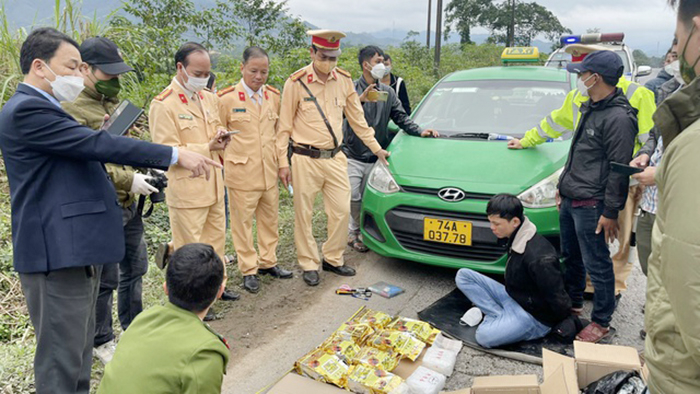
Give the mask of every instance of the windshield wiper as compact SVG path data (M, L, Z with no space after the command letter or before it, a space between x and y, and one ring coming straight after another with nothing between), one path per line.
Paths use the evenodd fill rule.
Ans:
M445 137L450 138L458 138L477 139L481 139L488 140L489 138L489 133L456 133L458 134L448 135Z

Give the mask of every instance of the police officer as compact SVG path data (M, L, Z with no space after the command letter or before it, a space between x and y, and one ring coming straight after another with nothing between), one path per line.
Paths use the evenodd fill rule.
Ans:
M230 141L230 136L225 137L225 130L220 121L216 96L204 90L208 83L211 66L208 50L198 43L188 42L181 46L175 54L177 73L168 87L152 101L149 114L150 129L153 142L179 147L202 154L216 161L220 161L220 155ZM203 243L211 245L223 261L225 246L225 226L224 188L222 170L216 169L209 180L202 177L191 178L186 171L178 167L173 167L166 173L169 181L166 193L174 250L188 243ZM238 299L238 295L227 290L222 297L225 301Z
M588 101L588 97L584 96L577 89L569 92L562 106L553 111L534 128L527 131L522 139L514 139L508 142L508 147L512 149L520 149L535 146L545 142L549 138L560 138L564 133L574 131L582 117L579 113L579 109L584 102ZM630 246L635 214L641 198L642 188L637 184L631 184L625 207L619 214L618 220L619 230L618 236L619 250L612 256L615 279L615 292L618 298L626 288L626 280L631 272L633 264L629 262ZM656 110L655 95L650 90L621 76L616 86L622 89L632 107L638 109L638 132L635 142L634 153L636 154L649 138L649 133L654 125L652 116ZM611 50L607 47L598 45L571 44L565 48L566 52L572 55L572 63L582 62L589 53L604 50ZM585 293L593 293L593 286L588 279Z
M113 293L118 287L118 315L122 329L126 330L132 321L142 310L142 277L147 272L148 260L142 218L136 207L137 195L146 195L158 190L147 182L150 177L135 171L132 167L107 163L106 168L117 192L117 198L122 208L122 215L125 239L125 256L119 264L108 264L103 267L96 307L96 325L94 343L94 353L105 364L111 360L115 347L112 319L112 305ZM83 62L79 69L83 75L85 88L74 102L62 102L62 108L80 123L98 131L104 122L105 114L111 114L119 103L118 95L120 91L120 75L135 70L123 62L116 44L106 38L99 37L87 39L81 46L80 51Z
M278 267L276 252L279 239L278 232L278 214L279 194L277 178L280 158L286 158L287 149L277 149L276 136L280 105L280 91L266 84L269 72L269 58L266 52L258 47L249 47L244 52L241 67L242 79L238 84L218 92L221 120L229 130L239 131L234 142L228 145L225 151L224 174L230 200L232 240L238 256L238 267L243 276L243 288L252 293L257 293L260 287L258 273L280 278L292 278L292 272ZM254 215L257 223L257 241L260 252L259 256L254 247L252 226Z
M295 240L299 264L304 271L303 279L310 286L318 285L320 281L318 271L321 262L312 230L312 216L314 200L318 192L322 192L326 212L328 216L328 238L322 247L323 257L323 269L344 276L355 276L354 268L344 266L345 232L348 226L350 210L350 188L347 170L347 159L341 148L343 114L355 133L379 159L386 163L389 153L383 149L374 137L374 130L368 126L350 74L336 66L340 53L340 39L346 35L338 31L326 30L314 30L306 33L313 37L310 52L313 62L290 76L284 87L277 144L279 150L286 150L291 138L292 150L291 171L286 155L280 158L279 176L286 188L294 184L293 193L295 212Z

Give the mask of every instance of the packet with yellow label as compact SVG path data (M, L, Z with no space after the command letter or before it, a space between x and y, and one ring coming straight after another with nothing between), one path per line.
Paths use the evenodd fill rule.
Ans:
M334 354L349 365L351 362L357 355L360 351L360 347L351 339L335 333L322 344L320 347L330 354Z
M348 365L335 355L327 353L324 349L317 349L298 360L295 365L296 370L299 374L321 382L330 383L339 387L343 387L349 369Z
M348 321L343 324L335 333L345 338L353 340L356 344L360 345L364 343L367 338L375 332L370 325L366 323L359 323L352 321Z
M354 364L364 364L372 367L381 369L389 372L398 366L400 359L400 355L392 350L390 349L382 350L369 346L367 346L362 348L353 361Z
M399 388L404 381L399 377L391 373L365 365L360 364L350 368L347 379L345 388L355 393L364 394L387 394Z
M385 328L392 320L391 316L385 313L369 309L365 309L352 319L355 322L368 324L376 330L380 330Z
M398 353L403 357L407 358L414 361L419 357L426 345L426 344L407 333L391 330L383 330L369 338L367 344L382 350L391 349Z
M385 328L402 332L406 332L415 337L428 344L432 344L435 338L440 331L435 329L428 323L421 321L403 317L397 317Z

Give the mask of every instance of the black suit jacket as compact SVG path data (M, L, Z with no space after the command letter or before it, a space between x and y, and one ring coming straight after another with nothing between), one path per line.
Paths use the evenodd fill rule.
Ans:
M19 273L38 273L66 268L119 262L124 254L124 239L120 205L115 192L102 163L107 162L143 167L167 169L171 160L172 148L123 137L115 137L106 132L96 132L79 124L69 115L31 87L20 83L16 92L5 105L0 113L0 144L8 176L11 200L14 267Z

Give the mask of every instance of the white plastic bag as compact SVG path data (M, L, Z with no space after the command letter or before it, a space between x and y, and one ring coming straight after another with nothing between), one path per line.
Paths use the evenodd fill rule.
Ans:
M450 339L443 335L442 331L441 333L437 335L433 344L432 347L449 350L457 354L460 352L463 346L463 342L459 340Z
M430 347L426 352L423 359L423 366L441 374L448 376L451 376L455 366L457 355L456 353L450 350L442 349L434 347Z
M437 394L444 388L446 381L446 376L420 365L409 377L406 381L406 384L411 388L411 394Z

